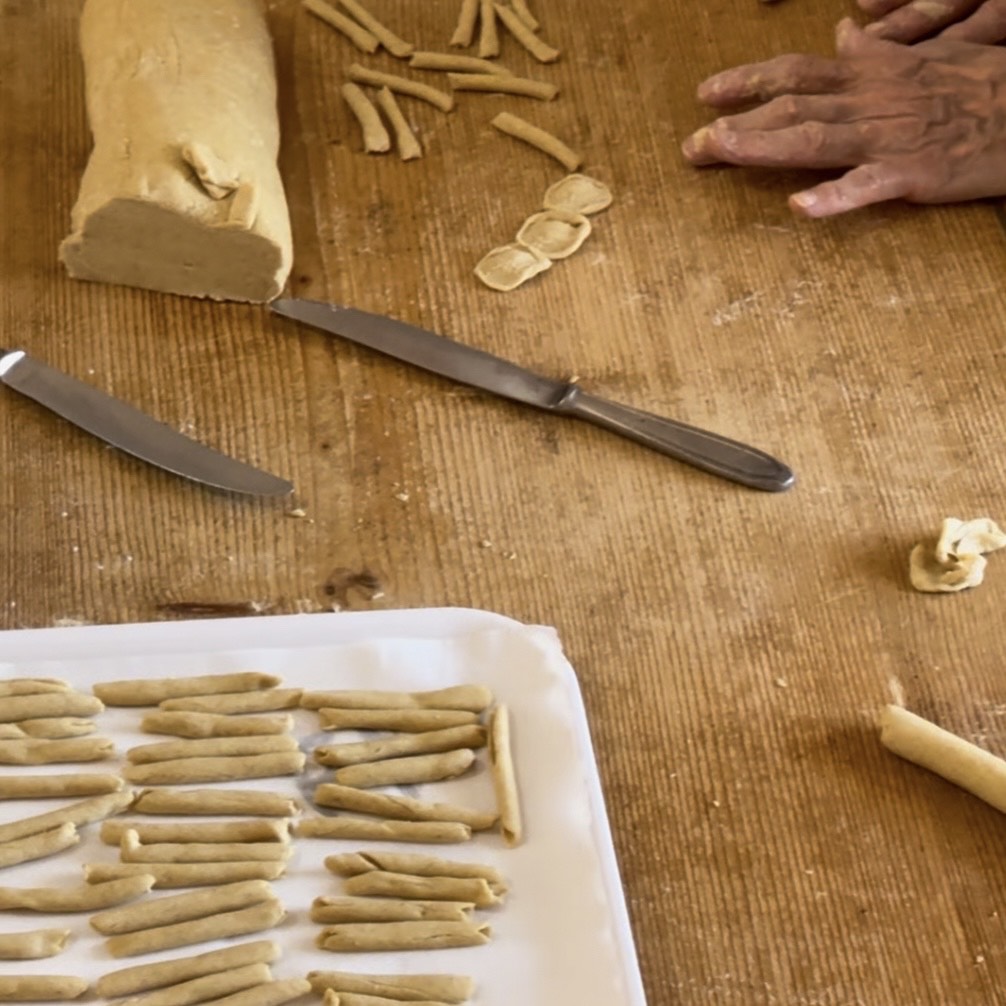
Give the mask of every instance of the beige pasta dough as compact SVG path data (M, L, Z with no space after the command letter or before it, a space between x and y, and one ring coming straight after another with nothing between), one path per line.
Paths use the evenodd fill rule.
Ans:
M343 884L346 894L371 897L414 898L422 900L441 900L470 902L479 907L490 907L501 903L502 894L496 892L484 877L418 876L376 870L345 877Z
M289 842L178 842L145 844L140 842L136 832L130 829L125 831L120 842L120 859L126 863L215 863L260 861L265 862L285 861L291 857L292 848Z
M304 692L301 698L301 707L314 709L423 709L464 711L478 713L487 708L493 701L492 691L481 685L458 685L441 689L415 692L353 690L316 692Z
M0 722L15 723L32 719L71 716L85 717L95 715L103 711L104 705L98 698L70 690L62 690L48 693L17 695L4 698L0 705Z
M348 765L335 770L333 775L337 784L362 788L383 786L416 784L453 778L466 772L475 761L475 753L470 749L465 748L436 754L416 755L389 759L369 763Z
M132 804L134 797L132 790L124 790L90 798L49 812L9 822L0 826L0 842L4 842L56 828L68 821L79 826L110 817L126 809Z
M576 214L591 215L602 211L611 205L613 197L609 188L598 180L586 175L573 173L567 176L547 188L543 201L544 208Z
M127 1000L122 1006L189 1006L194 1003L209 1002L236 992L266 984L273 980L271 969L264 963L254 963L242 967L230 969L179 982L145 995Z
M290 751L246 756L196 757L174 759L144 764L129 764L123 770L123 775L129 782L146 785L171 785L230 781L240 779L251 779L295 775L303 769L307 757L300 751Z
M552 260L534 249L518 243L512 243L495 248L485 255L475 267L475 275L487 286L497 291L510 292L551 267Z
M0 799L41 799L109 794L120 791L124 788L125 782L120 776L108 774L68 773L66 774L42 774L18 776L5 775L0 777Z
M98 884L146 876L151 882L151 886L159 889L215 885L246 880L274 880L285 874L286 864L281 861L241 861L217 863L93 863L84 865L85 877L90 884Z
M87 0L81 19L81 44L85 69L88 116L94 144L72 215L72 232L59 249L70 276L186 295L246 301L266 301L280 294L291 268L292 244L288 211L277 163L279 133L272 49L261 4L251 0Z
M555 210L543 210L528 218L521 227L517 235L517 241L551 259L562 259L568 257L581 247L591 232L591 224L586 216Z
M23 721L18 726L22 733L30 737L42 739L62 739L83 736L93 733L96 729L95 724L92 720L73 717L51 717Z
M460 748L476 748L486 746L485 728L480 725L470 725L442 730L416 733L406 733L383 740L367 741L333 745L322 745L314 749L313 758L320 765L338 767L409 755L449 751Z
M24 932L0 934L0 960L31 960L49 958L57 955L65 949L71 937L70 929L40 929Z
M69 682L59 679L37 678L13 678L0 681L0 697L45 693L70 690Z
M141 722L141 729L149 733L164 734L187 738L204 738L261 735L278 735L290 731L294 725L290 713L271 716L233 716L220 714L179 711L158 711L146 715Z
M329 990L338 993L375 996L405 1002L430 1001L453 1004L462 1004L474 995L476 983L469 977L444 974L407 974L401 975L361 974L331 971L312 971L306 975L315 993L322 994Z
M58 888L0 888L0 910L22 910L53 913L73 913L99 910L139 898L154 886L154 878L148 874L140 874L105 882Z
M327 924L353 922L426 921L467 921L474 906L472 902L459 902L378 897L338 897L324 896L315 899L311 906L310 917L312 921Z
M0 844L0 867L6 867L43 858L60 852L78 843L80 838L75 825L71 822L65 822L59 827L23 838Z
M134 764L147 764L177 759L229 756L242 756L295 751L299 749L296 739L287 735L254 735L174 740L130 748L126 753L127 760Z
M270 688L254 691L238 691L218 694L192 695L180 698L166 699L159 703L161 709L169 711L192 711L226 715L263 712L295 708L299 705L302 692L300 689Z
M362 952L396 950L420 950L484 945L489 940L490 927L485 923L466 922L408 921L410 922L351 923L326 927L318 937L317 944L320 949L343 952Z
M96 684L93 688L95 695L108 706L153 706L172 699L199 697L229 693L253 692L264 689L270 689L281 683L278 677L259 672L237 672L233 673L161 679L123 680ZM189 0L177 0L180 7L188 6ZM217 7L225 7L235 0L226 0ZM100 0L106 4L110 0ZM95 0L88 0L94 5Z
M116 998L174 985L204 976L259 963L270 964L280 957L279 947L271 940L258 940L200 954L151 964L136 965L106 974L96 981L95 990L103 998Z
M372 792L334 783L321 783L315 788L314 795L315 802L322 806L407 821L436 821L459 822L467 825L473 830L485 830L494 826L497 820L496 814L443 803L428 803L402 795Z
M423 854L374 851L335 854L327 857L324 862L326 869L338 875L346 877L374 871L388 871L416 876L485 879L496 894L506 893L508 886L500 870L486 864L454 861Z
M295 800L284 794L260 790L212 789L166 790L143 790L136 800L134 810L139 813L155 815L253 815L267 817L290 817L299 813L300 808Z
M114 745L110 739L85 737L56 740L29 738L21 740L0 740L0 764L19 765L37 765L67 763L80 763L106 760L115 756Z
M88 982L80 978L62 975L27 975L0 976L0 1002L59 1001L67 1001L77 999L88 991Z
M350 729L369 730L383 730L399 732L431 732L458 726L477 724L478 714L474 712L439 709L348 709L323 707L318 709L321 728L325 730Z
M298 837L321 838L335 838L353 840L409 842L439 844L453 844L470 840L472 833L471 826L455 821L419 821L385 820L344 815L333 817L308 817L298 822L294 830Z
M183 822L153 823L130 819L116 818L104 821L100 831L101 842L118 846L127 830L134 830L142 843L211 842L215 843L246 842L285 842L289 840L289 823L284 820L259 820L255 819L204 823Z

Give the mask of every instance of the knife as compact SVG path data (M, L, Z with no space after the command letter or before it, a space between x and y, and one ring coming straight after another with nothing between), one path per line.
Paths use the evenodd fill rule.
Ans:
M19 350L0 350L0 382L37 402L88 432L127 453L168 471L215 488L252 495L271 496L286 495L294 489L291 483L218 452L180 433L131 406L69 375L50 367Z
M788 466L757 449L683 423L646 412L587 393L577 383L546 378L486 352L398 320L350 308L304 299L291 298L272 301L271 311L324 330L439 375L544 410L585 420L705 471L752 488L775 492L789 489L796 479Z

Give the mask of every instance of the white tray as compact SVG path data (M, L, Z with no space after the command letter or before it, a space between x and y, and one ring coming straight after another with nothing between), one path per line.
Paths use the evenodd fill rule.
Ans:
M312 941L319 928L307 918L309 903L319 893L338 894L340 882L321 865L325 855L378 844L298 838L288 874L274 885L290 915L280 928L248 939L274 938L284 951L273 969L276 977L298 977L313 969L395 973L443 971L473 976L478 1006L646 1006L580 692L554 629L524 625L494 614L463 609L301 615L0 632L0 676L63 677L85 691L96 681L138 677L166 677L249 669L279 674L286 685L314 689L365 688L419 690L466 682L484 683L511 708L516 765L527 836L519 848L507 850L498 834L482 834L462 845L393 847L497 865L510 880L511 892L504 906L478 914L492 925L493 939L485 947L402 953L337 954L316 950ZM117 968L201 952L224 944L208 944L122 960L112 959L84 915L0 914L0 932L56 925L73 929L74 941L63 955L41 962L0 962L0 974L29 973L74 974L92 978ZM58 885L81 882L80 863L116 859L116 850L100 843L92 825L78 848L42 862L0 871L0 886ZM484 754L472 776L420 788L420 796L488 809L494 805ZM155 739L137 732L142 710L109 709L99 717L99 732L116 740L118 750ZM0 822L50 809L60 804L44 801L0 802ZM316 714L297 712L296 733L307 744L318 740ZM295 779L239 784L299 793ZM107 763L96 763L81 769L101 771ZM54 771L43 768L1 771Z

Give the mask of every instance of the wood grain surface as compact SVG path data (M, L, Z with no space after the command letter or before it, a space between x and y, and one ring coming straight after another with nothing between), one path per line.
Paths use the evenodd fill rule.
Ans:
M209 303L68 280L56 260L89 146L76 34L79 0L0 0L0 343L24 348L218 447L294 480L296 500L269 504L215 494L121 456L11 392L0 393L0 626L6 629L177 618L164 606L212 602L286 613L372 607L471 606L557 627L583 685L650 1004L821 1006L1003 1003L1006 984L1006 822L999 813L882 750L873 721L893 675L904 683L912 709L998 752L1006 751L1003 655L1006 558L991 555L986 585L959 596L920 596L907 583L908 550L949 515L1004 520L1006 251L999 203L924 209L892 204L823 223L794 220L784 198L810 175L688 168L678 144L708 116L693 99L696 82L718 68L788 50L830 51L833 25L852 2L627 0L620 4L543 0L534 7L562 60L541 68L504 37L504 63L561 86L556 102L464 94L451 115L403 98L427 155L418 162L367 156L338 90L350 61L403 72L389 56L366 57L291 1L271 4L281 87L282 164L296 232L293 292L398 316L559 376L579 375L586 389L760 445L793 465L800 482L782 496L744 490L590 427L491 399L270 316L262 307ZM507 296L480 287L471 270L486 249L510 239L562 168L488 126L500 109L529 117L585 151L586 170L610 183L617 197L580 253ZM421 47L445 49L457 15L456 0L372 0L372 10Z

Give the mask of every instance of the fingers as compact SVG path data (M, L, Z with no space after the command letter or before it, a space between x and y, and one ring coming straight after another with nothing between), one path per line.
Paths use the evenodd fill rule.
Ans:
M868 164L853 169L837 180L829 181L791 196L789 202L792 209L799 214L813 218L832 216L881 202L909 196L911 187L909 181L897 167L881 164Z
M915 0L897 8L866 27L866 32L877 37L898 42L913 42L959 20L974 11L980 0Z
M864 160L866 141L863 131L855 125L808 122L780 129L762 130L733 130L730 119L721 119L690 137L683 146L684 156L692 163L700 166L723 162L737 165L782 168L824 168L847 167Z
M713 107L727 107L753 100L765 101L786 93L803 94L831 93L838 90L851 79L851 70L838 61L814 55L793 55L781 56L766 62L745 65L722 72L707 79L698 88L698 100Z
M1006 4L997 0L987 0L972 16L961 22L950 26L941 33L940 38L984 44L996 44L1006 39Z
M867 14L872 17L880 17L889 13L905 5L910 0L858 0L859 7Z
M862 103L849 96L813 95L783 95L749 111L722 117L720 121L732 132L759 130L777 130L806 123L852 123L865 117ZM892 115L894 110L893 102L887 113Z

